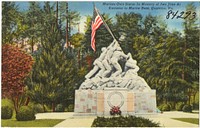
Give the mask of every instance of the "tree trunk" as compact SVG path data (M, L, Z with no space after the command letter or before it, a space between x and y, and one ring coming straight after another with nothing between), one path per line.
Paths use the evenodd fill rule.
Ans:
M45 111L45 106L43 102L42 103L44 113Z
M18 111L18 104L17 106L18 102L17 104L18 100L17 96L13 96L12 99L14 106L14 108L17 115Z
M89 66L88 65L88 70L91 70L92 68L92 62L94 58L92 56L88 55L86 57L87 63Z
M28 97L25 103L25 106L28 106L30 99L30 97Z
M81 68L80 59L80 47L78 50L78 62L79 70Z
M191 91L192 90L188 89L188 103L190 106L191 101L190 103L191 99Z
M184 69L185 62L185 57L183 55L183 60L182 73L182 79L185 80L185 67ZM186 41L184 44L183 53L186 49ZM187 42L187 38L186 36L186 40Z
M33 53L34 47L33 37L32 36L31 43L31 53Z
M188 95L189 100L188 98L188 103L190 106L191 95Z
M43 110L45 113L45 108L44 99L42 95L42 102ZM42 94L44 94L43 89L42 90Z
M193 96L193 103L195 103L196 93L198 92L195 92Z
M183 76L181 76L184 81L185 79L185 66L184 68L185 64L185 59L184 54L183 54L183 58L182 63L183 61L182 70L182 74L181 75ZM183 52L184 53L187 47L187 44L188 38L186 34L185 39L183 48ZM187 28L186 29L187 31Z
M173 109L176 109L176 101L177 100L173 101Z
M56 3L56 26L58 30L58 0Z
M52 102L52 111L55 112L55 102Z
M68 22L68 2L66 2L66 41L67 47L69 45L68 42L68 27L69 29Z

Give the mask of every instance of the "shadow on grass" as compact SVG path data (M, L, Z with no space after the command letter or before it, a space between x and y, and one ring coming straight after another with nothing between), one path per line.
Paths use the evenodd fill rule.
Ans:
M172 118L172 119L181 121L189 123L196 124L198 125L199 123L199 118Z

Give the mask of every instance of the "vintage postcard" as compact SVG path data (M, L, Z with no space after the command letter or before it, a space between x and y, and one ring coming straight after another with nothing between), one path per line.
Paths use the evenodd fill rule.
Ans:
M1 74L1 126L4 127L199 127L199 60L200 26L200 2L196 1L155 1L151 2L147 1L1 1L1 8L2 15L1 22L1 65L2 69Z

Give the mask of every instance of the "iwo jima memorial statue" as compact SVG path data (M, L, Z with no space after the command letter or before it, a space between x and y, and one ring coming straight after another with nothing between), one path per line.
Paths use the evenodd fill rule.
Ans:
M138 76L137 72L139 71L139 67L137 65L137 61L133 59L130 53L126 54L121 49L120 45L113 35L106 23L104 22L105 27L107 28L115 40L107 47L101 48L102 52L98 58L93 62L94 67L85 77L86 79L81 85L78 90L75 91L75 106L74 111L76 116L81 114L85 115L96 115L100 116L105 115L109 115L116 112L121 112L118 114L125 115L133 115L139 113L143 114L148 113L156 113L156 91L151 89L146 82L142 77ZM103 24L103 20L99 13L97 9L95 8L96 13L98 14L95 19L95 20L92 24L92 28L94 28L92 31L96 31L101 24ZM118 62L123 62L124 64L122 65ZM90 43L93 47L94 49L94 44ZM93 27L97 26L96 28Z

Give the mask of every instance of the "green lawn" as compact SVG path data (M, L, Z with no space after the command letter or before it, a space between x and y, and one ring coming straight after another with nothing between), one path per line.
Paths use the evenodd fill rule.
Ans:
M15 119L10 119L6 120L2 119L1 121L2 127L52 127L61 122L62 121L64 120L62 119L39 119L31 121L18 121Z
M173 119L181 121L195 124L199 124L199 118L171 118Z
M199 114L199 112L192 112L192 114Z

